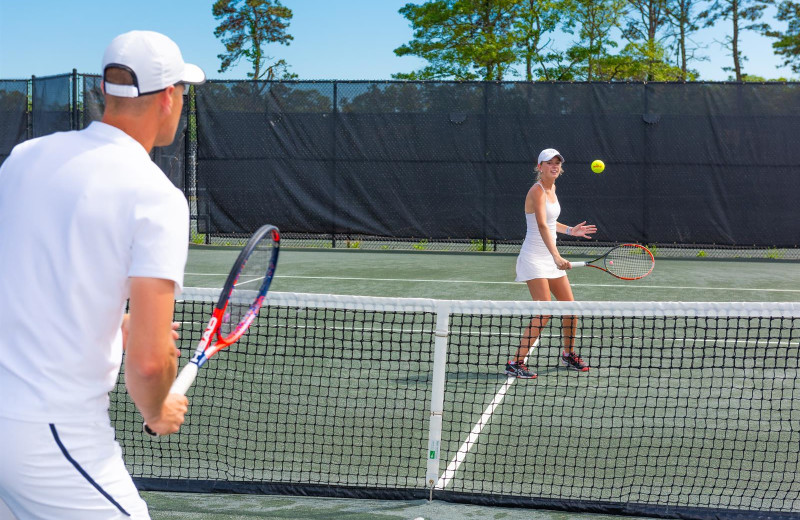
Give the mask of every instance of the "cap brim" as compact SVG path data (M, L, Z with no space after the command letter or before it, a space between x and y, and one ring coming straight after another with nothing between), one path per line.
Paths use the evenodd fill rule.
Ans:
M538 164L548 161L555 157L559 157L560 158L562 163L564 163L565 162L563 156L560 154L551 154L553 155L548 155L539 159L542 159L538 161Z
M181 81L181 83L198 85L203 83L207 80L205 74L201 68L195 65L191 64L185 63Z

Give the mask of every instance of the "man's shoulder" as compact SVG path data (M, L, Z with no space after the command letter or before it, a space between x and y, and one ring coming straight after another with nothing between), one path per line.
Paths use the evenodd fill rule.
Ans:
M44 147L57 146L71 135L78 133L74 131L66 131L62 132L57 132L43 136L35 137L24 141L15 145L11 152L11 156L19 156Z

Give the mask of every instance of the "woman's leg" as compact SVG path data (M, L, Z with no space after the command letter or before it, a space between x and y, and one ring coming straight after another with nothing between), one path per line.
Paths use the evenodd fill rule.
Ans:
M578 320L576 316L562 316L562 334L564 345L564 351L568 353L574 352L574 341L576 336L577 324ZM549 289L558 301L574 301L574 297L567 276L549 280Z
M520 345L512 361L522 364L527 356L530 348L533 347L541 332L549 320L550 316L534 316L524 331ZM550 301L550 290L547 279L540 278L526 281L533 301Z
M563 365L573 370L582 371L588 371L590 367L576 354L574 346L577 330L578 320L577 316L562 316L562 332L564 347L564 351L561 355L561 361ZM559 301L574 301L574 297L567 277L563 277L549 280L549 287L552 292Z

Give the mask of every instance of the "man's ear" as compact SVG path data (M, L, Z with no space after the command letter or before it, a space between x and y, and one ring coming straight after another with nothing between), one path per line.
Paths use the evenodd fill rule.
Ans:
M175 90L175 86L173 85L168 87L157 95L159 95L159 104L161 111L167 114L170 113L174 103L173 100L173 95Z

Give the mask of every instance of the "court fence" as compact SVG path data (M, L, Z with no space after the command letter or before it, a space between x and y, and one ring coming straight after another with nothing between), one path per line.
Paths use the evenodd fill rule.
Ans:
M211 81L189 89L178 137L172 146L154 149L152 157L189 199L192 213L192 243L225 245L248 235L265 222L276 224L293 247L517 252L525 232L522 201L534 180L534 163L541 148L555 146L566 155L565 172L558 182L563 222L590 221L598 226L597 240L607 243L633 242L654 246L655 253L668 256L800 259L800 223L794 216L794 195L800 188L800 150L789 137L800 133L800 83L636 83L329 81ZM0 162L17 142L54 132L82 128L101 117L103 106L99 75L71 74L21 80L0 80ZM588 164L598 157L607 163L604 174L592 174ZM581 254L581 240L565 237L564 245Z

